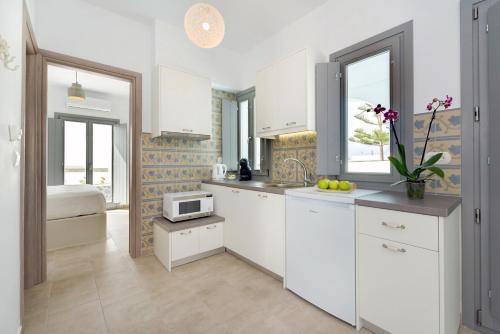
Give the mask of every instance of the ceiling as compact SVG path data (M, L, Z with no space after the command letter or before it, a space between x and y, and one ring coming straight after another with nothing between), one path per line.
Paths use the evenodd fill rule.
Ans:
M126 81L84 71L78 70L78 81L82 86L84 90L95 92L106 95L128 96L130 89L130 83ZM48 65L48 85L69 88L75 81L75 69L60 66Z
M329 0L210 0L206 1L178 0L83 0L95 5L120 14L140 20L147 20L158 19L182 29L184 16L188 8L192 5L199 2L207 2L217 8L224 17L226 26L226 36L221 45L229 49L242 53L247 51L281 29Z

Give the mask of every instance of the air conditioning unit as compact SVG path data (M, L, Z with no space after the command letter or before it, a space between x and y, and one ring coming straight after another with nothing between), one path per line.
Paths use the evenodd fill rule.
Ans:
M82 109L96 111L106 112L110 112L112 108L112 104L110 101L98 98L86 97L85 100L80 101L67 98L67 109Z

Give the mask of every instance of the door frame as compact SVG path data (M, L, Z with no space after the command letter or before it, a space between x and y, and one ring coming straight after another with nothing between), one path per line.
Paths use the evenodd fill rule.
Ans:
M142 226L141 212L142 192L142 141L141 137L142 133L142 74L128 70L83 59L54 52L46 50L40 49L42 61L42 119L46 120L47 114L47 91L48 80L47 75L49 64L74 68L97 73L115 78L119 78L130 82L130 97L129 128L131 136L131 146L129 162L130 166L129 185L129 253L132 258L141 256L142 242L141 238ZM46 163L46 147L43 148L43 156L44 166ZM43 201L47 200L45 192ZM41 237L45 238L45 234Z
M24 246L23 253L23 283L25 289L45 281L47 277L46 236L47 145L47 93L48 85L47 70L49 64L75 68L125 80L130 82L130 96L129 129L131 136L131 145L129 163L129 253L132 258L141 257L142 231L141 206L142 194L142 74L135 72L42 49L36 48L36 55L31 69L29 59L25 59L30 80L25 81L24 85L31 89L24 93L27 106L23 115L23 126L24 134L23 143L22 190L23 194L22 203L23 220L22 242ZM33 37L31 25L26 23L32 33L25 38ZM25 207L23 203L35 203ZM30 21L26 13L26 22Z

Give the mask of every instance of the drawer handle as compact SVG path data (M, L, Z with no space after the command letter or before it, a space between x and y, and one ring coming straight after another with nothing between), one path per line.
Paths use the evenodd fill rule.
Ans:
M188 235L192 233L192 231L190 230L187 232L182 232L179 234L184 235Z
M232 193L237 194L241 193L240 192L236 190L232 190Z
M319 212L311 209L310 208L309 212L315 214L319 214Z
M191 129L182 129L183 132L187 132L191 133L194 131Z
M395 225L389 224L385 222L382 222L382 226L383 226L393 229L399 229L403 230L406 229L406 226L401 224L399 225Z
M206 229L211 230L215 229L218 227L215 225L211 226L207 226Z
M292 126L298 124L295 122L288 122L287 121L286 126Z
M407 252L406 249L402 248L394 247L396 246L391 246L386 244L382 244L382 247L386 249L394 252L405 253Z
M265 127L263 127L262 130L267 130L272 128L269 126Z
M265 199L269 198L268 197L267 195L259 194L258 193L258 197Z

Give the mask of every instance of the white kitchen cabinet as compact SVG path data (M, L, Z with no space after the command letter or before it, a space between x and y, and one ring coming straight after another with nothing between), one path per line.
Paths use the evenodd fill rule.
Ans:
M217 216L210 216L180 223L173 223L162 217L156 218L154 222L154 254L169 272L174 267L216 254L224 252L223 234L224 236L223 223L224 219Z
M209 184L202 184L202 189L213 193L214 199L214 209L216 214L225 218L224 229L224 246L230 250L279 276L283 277L284 271L284 249L285 205L284 195L273 194Z
M190 136L202 139L209 139L212 132L212 96L211 83L210 79L183 71L159 65L156 73L157 77L156 98L152 122L153 136L156 137L161 135L174 136Z
M256 131L258 137L270 137L282 134L315 130L315 101L314 60L310 49L303 49L258 72L256 82Z
M360 324L366 322L390 333L407 334L457 334L460 322L460 286L459 253L460 205L447 217L439 217L361 206L357 206L358 255L357 259L359 292L358 297Z

